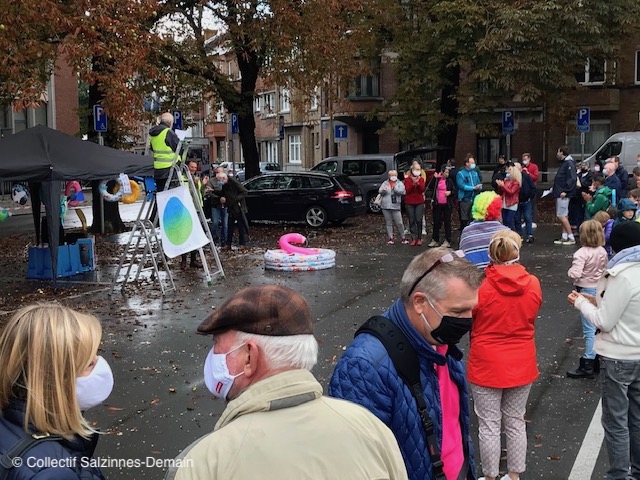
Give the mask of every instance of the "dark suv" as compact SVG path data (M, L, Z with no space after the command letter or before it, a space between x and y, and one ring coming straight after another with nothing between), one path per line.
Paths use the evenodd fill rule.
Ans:
M397 170L400 179L404 179L404 173L410 169L413 160L418 159L427 173L427 183L435 173L436 163L435 155L438 150L443 150L443 147L431 146L401 152L394 154L370 154L334 157L329 157L313 167L310 171L315 171L331 173L341 173L349 176L363 191L368 210L375 213L380 212L380 207L374 203L379 187L387 179L388 170Z
M292 221L304 221L309 227L323 227L329 222L339 224L349 217L366 213L366 206L361 189L346 175L309 172L276 172L255 177L242 184L249 190L246 200L249 220Z

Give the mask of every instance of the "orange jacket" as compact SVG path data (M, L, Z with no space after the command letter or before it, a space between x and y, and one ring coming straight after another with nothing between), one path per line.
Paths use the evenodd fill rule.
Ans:
M486 276L478 292L478 304L473 313L473 322L468 367L468 381L474 384L491 388L509 388L523 386L533 382L538 376L534 335L534 325L542 300L542 293L539 281L535 276L528 273L522 265L498 265L490 264L485 271Z

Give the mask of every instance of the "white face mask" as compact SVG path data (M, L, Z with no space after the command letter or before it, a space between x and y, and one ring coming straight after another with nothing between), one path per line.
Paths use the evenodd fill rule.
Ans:
M210 349L205 361L204 370L204 375L205 383L209 391L217 398L226 399L229 392L236 378L244 374L244 371L232 376L229 371L226 359L228 355L242 347L247 343L245 343L231 350L225 354L217 354L213 353L213 348Z
M392 182L396 182L397 180L397 176L392 176L388 178L390 179L389 180Z
M76 378L76 397L80 408L83 412L100 404L108 398L112 391L114 383L112 372L108 363L102 356L98 356L96 364L88 376Z
M523 159L522 164L526 166L527 165L529 164L529 161L525 160L524 161Z
M412 174L415 176L420 176L421 172L420 170L414 170L416 169L412 170Z
M596 172L600 172L600 167L599 165L595 165L594 167L594 171Z

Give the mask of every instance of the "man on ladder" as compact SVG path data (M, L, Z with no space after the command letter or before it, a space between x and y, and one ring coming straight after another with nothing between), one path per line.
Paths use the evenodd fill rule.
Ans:
M169 174L170 169L173 164L175 153L179 144L179 138L172 129L174 121L173 114L166 112L161 115L159 124L151 128L149 132L150 146L153 153L154 163L154 177L157 191L163 191ZM151 216L152 222L156 215L156 206L155 204Z

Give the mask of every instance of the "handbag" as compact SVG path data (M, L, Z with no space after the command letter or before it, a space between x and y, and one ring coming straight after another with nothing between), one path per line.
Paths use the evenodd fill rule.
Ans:
M382 195L380 194L378 194L374 200L374 204L377 205L381 205L382 201Z

